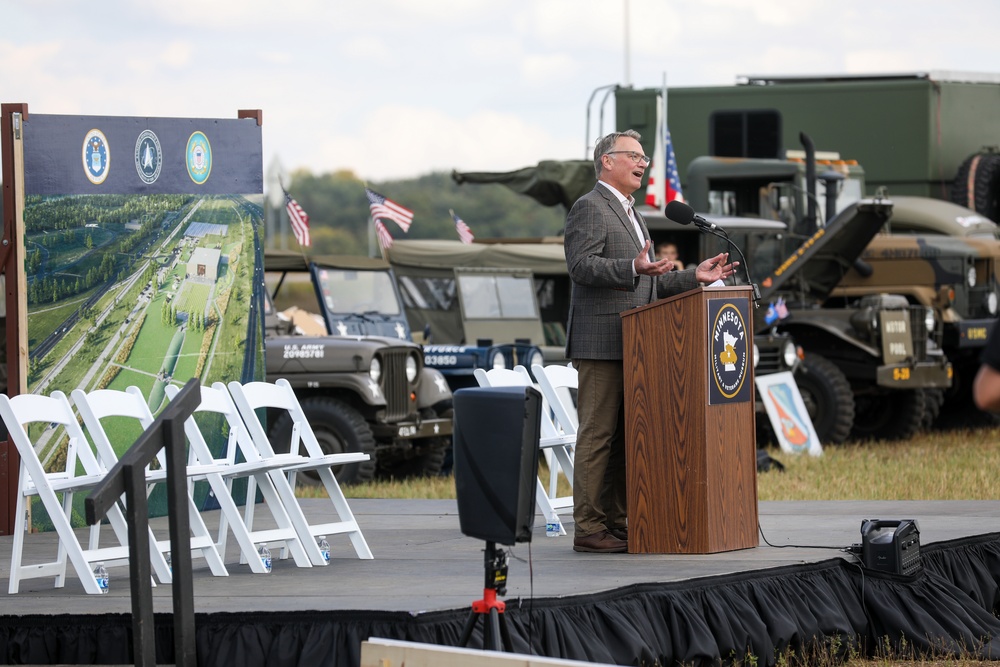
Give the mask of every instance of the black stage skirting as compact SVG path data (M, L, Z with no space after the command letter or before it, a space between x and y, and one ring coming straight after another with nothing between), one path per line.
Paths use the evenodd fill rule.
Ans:
M922 546L922 572L905 577L867 569L842 558L739 574L660 584L638 584L598 594L531 600L507 600L507 623L516 652L623 665L662 665L730 662L752 655L760 665L774 665L777 656L790 649L800 656L820 645L827 651L873 657L881 651L1000 659L1000 532ZM201 665L282 666L359 666L361 641L373 636L443 645L457 645L470 611L466 609L422 613L362 611L217 613L196 615L198 660ZM120 664L132 662L130 616L129 615L0 616L0 656L10 664ZM157 616L158 663L173 663L171 615ZM482 646L482 623L477 623L471 646Z

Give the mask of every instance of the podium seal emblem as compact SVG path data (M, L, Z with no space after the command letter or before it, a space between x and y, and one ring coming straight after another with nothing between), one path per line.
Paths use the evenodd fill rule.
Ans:
M738 303L725 299L713 299L709 301L710 319L710 332L711 382L710 403L749 400L749 392L743 392L749 372L750 349L746 323L747 317Z

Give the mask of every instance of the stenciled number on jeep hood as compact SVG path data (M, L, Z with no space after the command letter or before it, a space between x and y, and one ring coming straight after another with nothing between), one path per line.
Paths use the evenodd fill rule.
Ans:
M425 366L453 366L457 364L457 356L453 355L447 355L429 354L425 356Z
M283 353L283 358L288 359L317 358L323 358L325 354L325 347L321 344L291 344L284 346Z

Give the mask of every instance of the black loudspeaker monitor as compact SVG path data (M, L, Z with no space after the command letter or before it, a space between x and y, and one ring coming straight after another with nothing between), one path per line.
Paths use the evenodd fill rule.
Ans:
M861 530L862 538L862 560L865 567L897 574L910 575L919 571L922 566L920 555L919 528L916 520L889 520L867 519L862 522Z
M461 532L465 535L506 545L530 541L534 520L534 505L537 476L542 396L534 387L476 387L457 390L454 394L454 471Z

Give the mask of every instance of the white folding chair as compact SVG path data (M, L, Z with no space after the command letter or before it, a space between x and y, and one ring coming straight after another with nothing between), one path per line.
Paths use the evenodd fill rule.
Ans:
M121 508L116 504L106 514L117 541L117 546L98 547L100 523L90 527L88 548L83 549L71 524L73 497L77 491L89 491L104 478L106 471L98 463L68 401L62 392L56 391L49 397L30 394L19 395L12 399L0 393L0 414L21 459L19 477L8 594L16 594L23 579L55 577L55 588L64 587L68 559L87 594L98 594L102 592L95 579L92 569L92 563L103 562L107 565L129 558L127 527ZM37 494L56 531L58 543L56 561L30 564L23 563L24 534L30 529L27 523L28 502ZM63 427L68 438L64 463L58 471L46 472L28 434L28 424L44 424L46 429ZM153 558L154 568L161 581L170 582L170 573L165 560ZM83 471L82 475L77 474L78 462Z
M219 530L216 545L220 554L225 555L228 533L232 532L239 546L241 563L249 563L252 571L263 574L267 571L257 554L257 545L263 543L280 545L283 557L289 553L300 568L327 564L318 547L312 540L305 543L301 540L269 473L279 467L281 463L266 463L257 455L243 421L225 385L219 382L211 387L200 387L201 402L194 413L217 415L226 424L227 444L221 457L215 458L193 414L185 423L185 430L192 453L198 463L214 465L219 472L207 472L205 476L220 506ZM273 529L251 530L257 487L261 489L262 495L276 525ZM233 480L246 477L248 485L243 521L232 494ZM171 401L181 390L175 385L168 385L164 390ZM287 488L287 481L279 473L275 478ZM242 454L245 461L237 463L237 452ZM291 510L298 511L297 503Z
M574 367L559 365L553 365L545 366L534 364L532 370L540 390L548 402L554 414L557 425L563 433L576 435L579 428L579 421L577 409L569 390L578 390L578 371Z
M560 432L549 414L547 405L542 412L539 446L549 462L550 472L554 476L562 467L572 484L573 465L569 449L575 444L576 434L568 435ZM536 479L536 504L548 523L554 518L558 521L560 534L565 535L566 531L559 514L571 513L573 508L573 496L557 496L554 484L552 493L547 492L540 479ZM532 386L533 382L525 366L518 365L512 370L507 369L475 370L474 375L481 386Z
M550 479L550 495L555 497L558 471L561 467L572 487L573 479L573 466L575 441L579 428L578 412L570 391L578 389L578 371L571 366L554 365L544 366L533 364L532 368L537 384L553 414L556 428L561 435L573 438L573 444L557 445L550 449L556 461L552 468L555 473Z
M148 428L155 420L146 401L138 387L131 386L125 391L105 389L95 390L88 393L79 389L72 391L72 398L96 447L98 455L109 469L117 462L118 457L101 420L107 418L127 418L136 420L143 429ZM188 500L192 554L204 557L213 575L218 576L228 576L223 560L218 551L215 542L203 520L191 494L191 483L197 479L207 479L206 474L219 472L214 465L190 465L194 461L189 459L188 472L189 487ZM151 490L155 483L166 482L167 455L162 448L157 455L160 468L146 471L147 488ZM157 540L157 552L164 553L170 550L170 540Z
M234 381L228 384L229 390L249 432L253 443L262 459L268 460L274 459L286 461L283 467L290 488L294 490L297 472L315 471L327 492L339 520L322 524L307 524L304 520L296 526L303 541L314 540L318 535L348 535L359 559L369 559L373 557L356 519L331 468L370 459L368 454L356 453L324 454L291 386L285 379L278 379L275 383L251 382L244 384ZM260 409L286 411L292 423L289 454L276 455L256 411ZM305 449L299 456L299 444Z

